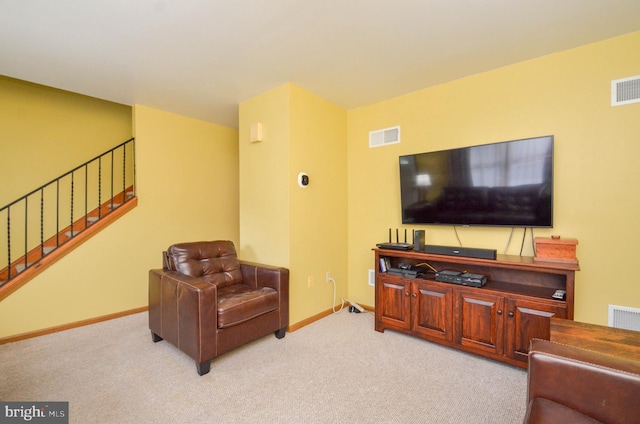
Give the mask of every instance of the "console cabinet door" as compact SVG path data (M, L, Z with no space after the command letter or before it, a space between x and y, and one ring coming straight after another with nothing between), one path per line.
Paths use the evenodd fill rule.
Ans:
M527 300L507 299L506 338L505 353L507 357L527 363L530 341L533 338L549 340L550 336L550 317L567 318L567 310L566 306L560 306Z
M498 354L502 354L504 341L503 322L504 297L487 293L477 293L472 291L456 290L455 316L456 320L456 342L470 349Z
M452 341L453 337L452 331L453 325L452 315L453 311L452 296L452 289L434 284L415 282L412 288L412 300L413 323L412 328L415 332L430 338L442 339Z
M410 329L411 317L410 309L411 305L410 299L411 281L396 277L380 276L377 282L376 289L376 295L377 299L376 306L377 321L381 322L383 327L393 327L401 329ZM382 328L376 328L377 330L382 331Z

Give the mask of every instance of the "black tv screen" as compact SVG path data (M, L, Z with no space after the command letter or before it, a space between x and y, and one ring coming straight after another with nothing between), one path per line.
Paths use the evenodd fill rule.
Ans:
M461 148L399 156L402 217L403 224L475 225L521 227L552 227L553 209L553 135Z

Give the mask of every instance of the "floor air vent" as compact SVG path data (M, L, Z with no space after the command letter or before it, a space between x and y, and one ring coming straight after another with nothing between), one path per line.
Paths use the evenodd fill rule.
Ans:
M608 316L608 325L611 327L640 331L640 309L619 306L613 305L609 305Z
M615 80L611 81L611 106L617 106L640 102L640 75L632 77Z
M395 144L400 143L400 127L399 126L373 131L369 132L369 147L377 147L391 144Z

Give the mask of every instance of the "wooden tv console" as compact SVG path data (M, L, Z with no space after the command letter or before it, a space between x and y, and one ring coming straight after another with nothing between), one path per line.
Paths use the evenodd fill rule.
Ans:
M373 249L375 253L375 330L381 332L390 329L520 367L527 368L529 343L532 338L550 339L550 317L573 320L575 273L579 268L578 264L534 262L532 257L498 255L496 260L470 258L429 254L413 251ZM482 287L473 287L435 281L433 271L415 278L393 275L381 271L380 258L385 258L392 268L399 268L400 264L416 265L427 264L438 271L449 270L486 275L487 283ZM557 289L566 290L566 298L561 301L551 297Z

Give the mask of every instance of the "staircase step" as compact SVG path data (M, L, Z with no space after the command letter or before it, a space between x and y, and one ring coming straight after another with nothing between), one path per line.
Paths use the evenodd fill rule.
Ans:
M56 249L56 246L44 246L43 249L43 251L45 255L51 252Z
M87 220L89 223L90 224L92 224L98 221L101 218L94 216L90 217L88 217Z
M21 273L22 272L29 266L33 265L33 263L28 263L25 267L25 264L24 263L16 265L16 269L17 273Z
M113 210L114 209L115 209L122 205L119 203L112 203L114 204L109 204L108 207Z
M70 238L74 236L75 236L81 232L79 231L73 231L73 233L70 231L68 231L65 233L66 237Z

